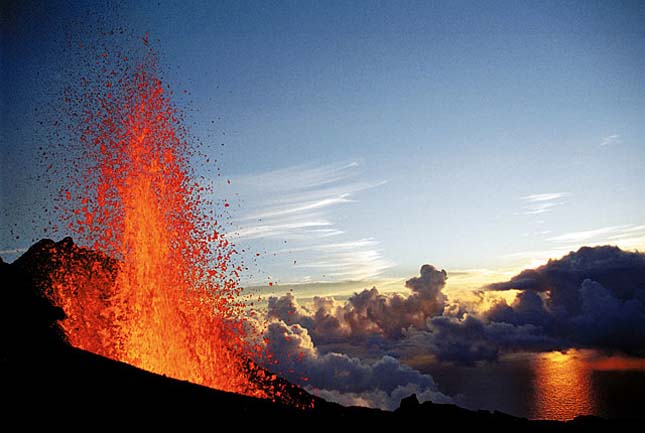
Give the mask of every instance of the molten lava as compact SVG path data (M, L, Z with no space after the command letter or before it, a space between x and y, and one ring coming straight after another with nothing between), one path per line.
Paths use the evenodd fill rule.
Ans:
M78 131L83 157L73 164L60 208L68 228L80 242L99 252L90 260L61 257L62 265L53 272L50 296L68 315L62 325L72 345L161 374L224 390L262 397L273 397L265 386L260 386L251 378L266 375L250 360L264 350L247 338L250 327L238 280L241 267L231 261L236 251L219 232L215 216L204 211L207 204L202 186L195 182L189 160L194 155L181 119L159 77L154 52L148 50L139 62L104 51L92 63L98 78L83 78L80 97L66 99L69 104L81 104L74 109L83 126Z

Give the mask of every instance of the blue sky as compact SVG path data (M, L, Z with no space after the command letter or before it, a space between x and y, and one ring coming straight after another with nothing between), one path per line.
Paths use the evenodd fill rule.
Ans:
M645 176L641 175L645 156L645 6L640 2L160 2L111 2L107 6L88 3L23 6L9 14L11 26L2 26L2 187L3 219L0 248L3 257L11 257L10 251L26 247L36 231L31 229L31 212L48 200L35 181L38 168L33 159L42 140L33 108L48 95L37 83L55 83L60 61L50 53L62 44L71 19L83 19L85 11L156 40L169 84L191 92L189 126L219 160L225 181L218 183L217 195L231 200L231 238L261 253L253 278L290 282L412 276L424 262L449 269L516 269L558 255L584 244L611 243L630 248L645 248ZM19 222L21 238L6 229Z

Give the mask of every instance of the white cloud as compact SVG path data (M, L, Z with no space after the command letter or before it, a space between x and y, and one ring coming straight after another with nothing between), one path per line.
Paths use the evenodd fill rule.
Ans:
M272 252L279 256L298 253L297 259L290 268L296 270L308 270L321 273L326 278L357 280L377 276L393 264L382 255L377 240L371 238L354 240L337 224L336 212L339 207L355 202L357 193L376 187L386 182L369 182L359 179L360 165L356 162L320 165L306 164L260 173L247 175L232 179L232 186L243 205L243 213L236 214L233 208L233 229L226 236L234 242L254 240L279 241L289 241L289 248L281 247Z
M603 138L600 144L600 146L608 146L622 143L621 137L622 136L618 134L615 134L604 137Z
M567 203L561 200L571 194L567 192L556 192L552 193L541 193L524 196L519 198L524 202L521 214L526 215L537 215L549 212L555 207Z
M352 241L306 246L302 247L292 248L279 250L278 252L299 252L315 250L318 251L341 250L352 250L363 247L372 247L378 243L372 238L367 238L369 239L364 239Z
M348 198L350 194L348 192L335 197L323 198L319 200L301 203L297 203L294 205L281 206L258 213L249 215L243 218L246 220L272 218L282 216L295 214L313 210L320 209L338 204L347 203L353 201Z
M580 243L594 240L597 241L609 240L618 235L622 235L626 233L633 233L635 228L639 231L644 231L645 226L622 225L612 226L583 231L578 231L566 233L546 239L552 242L563 243Z
M317 166L313 164L305 164L259 173L242 176L235 178L235 184L250 187L254 189L263 186L275 191L291 191L297 188L303 190L312 188L317 189L323 186L346 180L359 165L357 162L341 163L321 165Z
M557 200L570 194L566 192L558 192L556 193L546 193L534 194L521 197L521 200L528 202L540 202Z
M569 232L546 238L549 244L543 249L522 251L502 256L503 260L509 260L516 263L519 267L526 268L536 267L545 263L550 259L558 258L583 246L589 246L614 245L627 250L640 249L645 249L645 225L625 224L619 225L602 227L588 230Z
M299 221L274 223L270 224L255 224L236 230L233 234L228 236L237 240L244 239L251 239L273 237L278 237L294 239L304 234L308 234L312 237L322 237L344 233L342 231L326 228L333 224L325 220L301 220Z

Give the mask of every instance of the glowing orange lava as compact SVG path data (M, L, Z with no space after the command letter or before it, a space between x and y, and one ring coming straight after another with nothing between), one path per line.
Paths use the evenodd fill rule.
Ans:
M204 212L203 188L193 180L188 159L193 155L180 118L159 78L153 52L149 50L140 62L106 52L99 55L93 65L98 80L83 79L80 110L82 121L79 141L82 147L82 159L74 164L69 185L63 193L62 212L68 228L81 243L91 247L96 253L60 258L62 265L53 272L50 296L68 314L62 325L72 345L161 374L224 390L270 398L266 386L261 387L250 377L264 374L249 360L263 350L248 339L247 307L240 300L241 289L238 282L241 267L231 262L235 250L218 232L215 216Z

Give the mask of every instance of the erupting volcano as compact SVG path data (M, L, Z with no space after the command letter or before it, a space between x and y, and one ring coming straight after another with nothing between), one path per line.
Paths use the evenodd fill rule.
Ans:
M180 113L171 102L172 93L162 84L155 54L145 37L143 41L143 53L128 56L104 49L88 63L90 71L66 96L69 143L64 151L67 176L57 211L66 226L80 242L98 253L80 259L62 256L52 273L48 296L67 313L62 325L70 344L157 373L223 390L255 396L272 398L281 394L265 384L273 378L251 360L272 358L252 339L250 313L238 281L242 266L232 260L236 249L221 235L216 213L204 211L214 205L205 198L206 188L198 183L189 161L198 153L191 144Z

